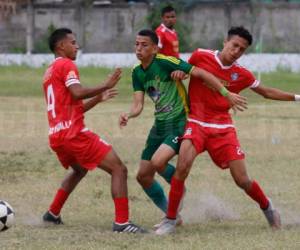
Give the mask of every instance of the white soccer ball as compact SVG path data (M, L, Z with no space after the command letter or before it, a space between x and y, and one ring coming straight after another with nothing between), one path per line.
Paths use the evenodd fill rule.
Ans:
M14 213L13 209L6 201L0 200L0 231L4 231L11 227L14 223L14 217L15 213Z

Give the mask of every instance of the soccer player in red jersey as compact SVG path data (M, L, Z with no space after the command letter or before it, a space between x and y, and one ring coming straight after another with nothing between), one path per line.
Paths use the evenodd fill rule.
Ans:
M259 204L268 222L273 229L279 229L281 225L279 212L273 207L270 199L266 195L258 183L254 180L250 179L247 173L245 161L245 155L241 148L229 111L230 107L225 98L213 89L207 87L201 79L197 78L191 77L189 85L190 113L181 145L175 173L172 178L167 215L156 232L158 235L171 233L175 231L175 220L179 203L184 191L184 183L191 169L194 160L202 151L207 151L214 162L219 168L224 169L229 168L232 176L236 184L245 191L246 194ZM244 89L249 88L258 94L268 99L286 101L299 101L300 96L277 89L264 86L258 81L252 73L240 65L235 61L240 58L252 42L252 36L244 27L232 27L228 32L222 51L216 51L199 49L194 52L189 60L191 64L204 69L213 74L222 81L224 85L231 92L238 93Z
M178 58L179 58L179 43L176 30L175 31L174 26L176 23L176 14L175 9L171 6L167 6L162 9L161 13L162 23L155 30L157 35L159 39L159 43L158 45L159 49L159 53L163 54L167 56L172 56Z
M43 85L44 92L47 105L49 128L49 140L50 146L57 156L64 168L70 169L57 192L48 210L43 217L43 221L58 224L62 224L60 212L69 195L90 169L100 168L110 174L112 179L111 186L111 191L115 206L115 220L113 224L113 231L135 233L144 231L143 229L129 221L129 214L127 190L127 169L113 149L112 146L87 128L84 123L84 113L95 106L100 102L114 97L117 93L113 88L117 83L121 76L121 70L117 69L101 84L93 88L88 88L84 87L80 84L79 73L76 66L73 62L76 58L77 50L79 48L74 35L70 29L62 28L54 31L49 38L49 47L55 56L55 60L48 68L44 76ZM81 100L91 98L86 103Z

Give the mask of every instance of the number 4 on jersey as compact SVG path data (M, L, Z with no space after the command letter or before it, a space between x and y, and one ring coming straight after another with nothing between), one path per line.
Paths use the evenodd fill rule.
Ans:
M55 99L53 89L53 87L51 83L49 86L48 84L47 93L47 107L48 113L50 110L53 118L57 117L56 116L55 109Z

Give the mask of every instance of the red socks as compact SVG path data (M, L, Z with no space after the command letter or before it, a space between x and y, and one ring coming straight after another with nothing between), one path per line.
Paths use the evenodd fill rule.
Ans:
M57 192L51 205L50 206L49 211L56 216L58 216L59 215L62 208L69 195L66 191L61 188L57 191Z
M250 188L246 193L254 200L258 203L259 203L260 207L260 208L264 210L268 208L269 202L269 201L263 191L260 187L258 183L255 181L253 181Z
M114 198L115 210L115 222L120 224L128 222L129 218L129 213L128 198L126 197L123 197L119 198Z
M178 208L182 197L184 192L184 181L179 180L174 177L173 177L171 181L171 187L169 195L169 202L167 214L167 218L172 219L176 219L177 213Z

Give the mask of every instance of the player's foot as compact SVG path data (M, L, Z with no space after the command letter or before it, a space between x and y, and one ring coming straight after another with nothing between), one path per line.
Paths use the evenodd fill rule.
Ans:
M175 232L176 222L176 220L175 219L171 220L173 219L164 218L162 222L161 222L159 227L155 232L155 234L160 235L170 234Z
M272 229L280 229L281 225L280 213L274 208L272 203L270 199L269 200L269 204L267 209L263 210L262 210L268 222Z
M58 216L53 215L51 212L47 211L43 216L43 221L46 222L52 223L57 225L62 224L64 224L62 220L60 215Z
M124 224L119 224L114 222L113 225L113 232L122 233L147 233L147 230L144 229L139 226L138 226L131 222L123 223Z
M179 226L181 226L183 224L183 220L181 215L179 214L178 213L176 220L176 224L174 225ZM164 222L164 219L165 221L166 217L164 217L161 222L156 224L153 226L154 230L158 229Z

